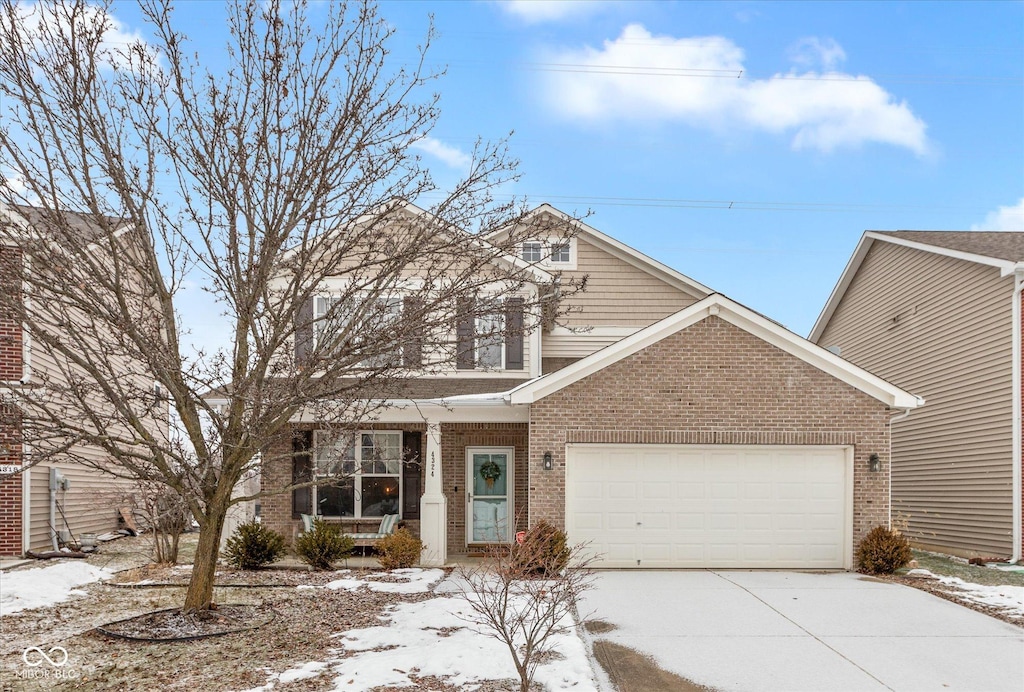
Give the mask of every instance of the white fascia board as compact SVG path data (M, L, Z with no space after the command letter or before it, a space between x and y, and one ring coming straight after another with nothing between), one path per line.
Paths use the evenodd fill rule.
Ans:
M961 260L999 268L1002 277L1012 276L1018 266L1024 267L1024 263L1020 263L946 248L917 241L909 240L874 231L867 231L863 235L859 243L818 318L808 337L810 341L817 343L848 288L874 241L882 241L900 246Z
M422 423L495 422L529 422L529 407L510 405L501 393L488 395L472 395L480 398L459 400L458 396L445 400L423 400L403 399L389 400L384 403L384 408L366 419L366 422L383 423ZM290 419L290 423L318 423L317 417L307 410L297 414Z
M513 404L532 403L604 368L712 315L716 315L742 329L802 360L892 407L906 409L916 408L924 403L923 399L915 396L814 344L747 308L719 294L714 294L549 376L527 383L511 391L510 398Z

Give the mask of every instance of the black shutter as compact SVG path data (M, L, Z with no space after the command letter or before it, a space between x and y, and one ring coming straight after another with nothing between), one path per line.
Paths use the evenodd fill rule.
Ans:
M406 332L406 336L403 346L403 366L410 369L418 369L422 364L423 336L423 316L419 314L422 308L422 302L417 296L405 296L403 300L403 318L402 323Z
M422 439L422 433L417 431L405 431L403 435L404 455L403 453L402 485L403 500L402 507L402 519L420 519L421 478L423 466L421 457Z
M456 369L474 369L475 365L474 332L475 334L474 302L473 298L459 299L456 314L457 323L456 330L457 339L456 352Z
M312 480L312 446L313 431L297 431L293 436L293 460L292 483L304 483ZM300 518L300 514L312 514L312 487L307 487L293 489L292 502L292 515L294 520Z
M297 366L301 367L308 364L313 346L314 298L310 298L301 305L296 315L295 322L295 361Z
M506 300L505 307L505 368L509 370L524 370L524 299L520 297L513 297Z

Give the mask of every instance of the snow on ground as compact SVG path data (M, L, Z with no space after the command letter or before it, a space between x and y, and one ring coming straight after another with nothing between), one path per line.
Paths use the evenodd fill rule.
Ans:
M49 606L68 599L73 595L81 595L85 592L74 588L79 586L112 576L112 571L97 567L81 560L72 560L67 562L59 562L45 567L22 570L13 570L0 572L0 616L13 614L27 609Z
M428 592L433 584L441 580L444 576L444 572L439 569L428 569L411 568L392 570L388 572L373 572L350 578L343 578L329 582L325 587L332 589L346 589L352 591L364 586L374 591L392 593L403 593L407 594ZM397 576L401 581L383 581ZM338 573L349 573L349 570L343 570Z
M519 678L506 645L467 621L471 614L470 605L461 597L439 596L425 601L398 604L390 609L380 626L348 631L334 635L335 653L348 652L349 656L309 662L273 676L259 690L272 690L277 683L311 676L327 667L333 679L334 690L349 691L368 690L378 686L416 686L409 674L420 677L437 676L456 686L469 685L486 680ZM575 632L552 637L548 644L556 654L536 669L535 681L550 691L572 690L582 692L597 691L583 639ZM400 587L425 591L444 574L441 570L412 570L391 571L409 579L401 583L373 581L366 577L342 579L327 585L331 588L357 588L364 585L385 590ZM436 591L449 591L444 580Z
M941 583L955 587L962 598L993 607L1024 617L1024 587L1005 585L993 586L983 585L967 582L957 577L939 576L925 569L915 569L908 572L908 576L926 577L934 579Z

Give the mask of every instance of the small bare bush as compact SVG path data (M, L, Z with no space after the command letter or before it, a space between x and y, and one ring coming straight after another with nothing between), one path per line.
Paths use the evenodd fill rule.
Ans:
M877 526L862 540L858 547L857 554L857 568L860 572L870 574L890 574L903 567L912 559L911 549L905 536L897 530L882 526Z
M591 558L584 554L582 546L569 546L564 533L548 524L543 529L539 523L520 544L512 547L494 546L482 565L458 569L465 585L462 595L469 605L471 613L466 619L507 646L520 678L520 692L528 692L538 665L553 651L557 636L574 632L577 600L593 583L593 573L589 566Z
M421 540L415 537L402 527L379 541L376 547L378 560L383 568L388 570L395 569L409 568L418 563L423 547Z
M226 543L225 552L229 564L244 570L255 570L273 562L285 552L285 539L281 534L255 521L251 521L239 525Z
M322 570L332 569L334 562L348 557L354 551L354 543L351 538L343 534L339 526L315 518L312 530L300 534L296 540L295 547L296 552L300 558L315 569Z

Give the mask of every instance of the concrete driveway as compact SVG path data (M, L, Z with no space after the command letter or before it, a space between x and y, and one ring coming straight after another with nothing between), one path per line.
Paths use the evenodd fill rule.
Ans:
M694 682L720 690L968 690L973 691L1024 690L1024 630L910 587L873 580L858 574L755 571L599 571L594 589L585 596L579 614L611 623L616 629L591 636L628 646L654 658L660 667Z

